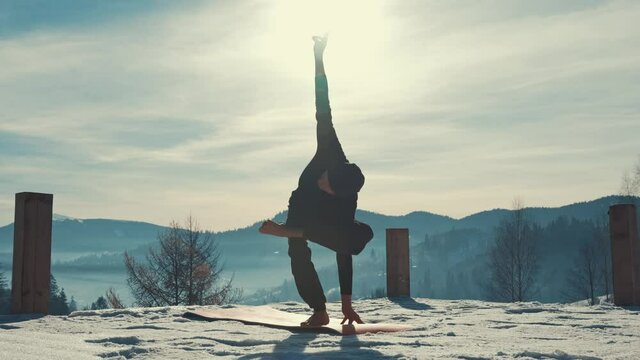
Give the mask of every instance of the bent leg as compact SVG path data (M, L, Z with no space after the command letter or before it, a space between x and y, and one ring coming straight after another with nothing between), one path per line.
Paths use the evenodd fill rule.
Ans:
M357 255L363 250L366 245L374 236L373 231L370 226L364 223L354 220L352 224L347 226L308 226L306 229L306 235L309 237L308 240L341 254Z

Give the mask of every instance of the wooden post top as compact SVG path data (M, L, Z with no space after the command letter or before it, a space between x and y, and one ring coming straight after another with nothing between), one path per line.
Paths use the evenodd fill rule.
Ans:
M622 203L620 204L611 205L610 207L610 210L615 209L629 208L633 208L636 206L632 203Z
M386 231L387 235L395 234L402 235L408 234L409 230L408 228L387 228Z
M50 202L52 202L53 198L53 194L44 193L30 192L20 192L15 194L17 200L18 199L39 199L43 201Z

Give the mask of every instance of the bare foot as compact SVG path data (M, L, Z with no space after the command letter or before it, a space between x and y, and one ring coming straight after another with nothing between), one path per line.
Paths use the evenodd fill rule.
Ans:
M277 223L271 220L268 220L264 221L259 229L260 233L272 235L277 236L282 236L282 224Z
M303 322L301 324L302 327L317 327L321 326L326 325L329 323L329 318L328 314L325 309L324 311L319 311L314 313L310 318Z

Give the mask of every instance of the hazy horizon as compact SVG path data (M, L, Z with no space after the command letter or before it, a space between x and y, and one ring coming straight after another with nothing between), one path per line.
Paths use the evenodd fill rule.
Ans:
M14 193L25 191L54 193L54 213L83 218L129 219L164 225L193 214L205 228L220 230L242 227L286 209L287 201L301 171L315 151L312 34L329 31L326 64L335 125L348 159L360 165L367 179L359 198L359 208L395 216L419 210L459 218L487 209L509 208L515 195L523 198L526 206L555 207L617 193L623 171L633 165L640 151L640 34L635 23L640 14L640 2L586 0L519 2L502 0L445 2L425 1L290 1L171 1L54 2L9 0L0 3L0 225L13 222Z
M415 209L403 213L393 214L382 212L374 211L367 209L358 208L358 210L370 212L385 216L405 216L417 212L425 212L433 215L447 217L456 220L462 220L468 217L481 213L497 210L512 210L512 207L507 206L505 207L496 207L484 209L458 217L451 216L446 214L436 213L427 209ZM161 226L169 226L169 224L156 223L149 221L133 218L115 218L102 216L94 217L88 217L72 216L72 214L61 214L53 211L53 221L78 220L103 220L124 221L143 222ZM602 198L624 196L616 194L610 194L591 199L585 199L570 203L562 204L555 206L545 206L533 204L524 204L524 209L546 208L551 209L574 205L580 203L587 203L598 200ZM265 219L259 219L237 227L229 228L211 229L205 226L202 227L203 230L211 230L217 232L231 231L245 228L251 226ZM0 227L7 226L13 224L13 220L7 223L0 223ZM286 209L282 209L267 218L272 218ZM184 221L184 218L175 218L174 220L179 222ZM637 195L632 197L640 199Z

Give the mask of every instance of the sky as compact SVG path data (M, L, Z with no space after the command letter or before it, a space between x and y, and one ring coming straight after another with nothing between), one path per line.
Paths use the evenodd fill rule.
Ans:
M12 222L15 192L28 191L54 193L54 212L80 218L116 218L165 224L194 215L203 227L216 231L243 227L284 210L300 173L315 151L312 34L330 34L325 59L334 124L348 159L361 167L367 179L357 202L361 209L396 215L421 210L459 218L485 209L508 208L516 196L529 206L558 206L617 193L624 170L633 166L640 152L640 1L515 1L507 0L405 1L180 1L87 1L3 0L0 4L0 225Z

